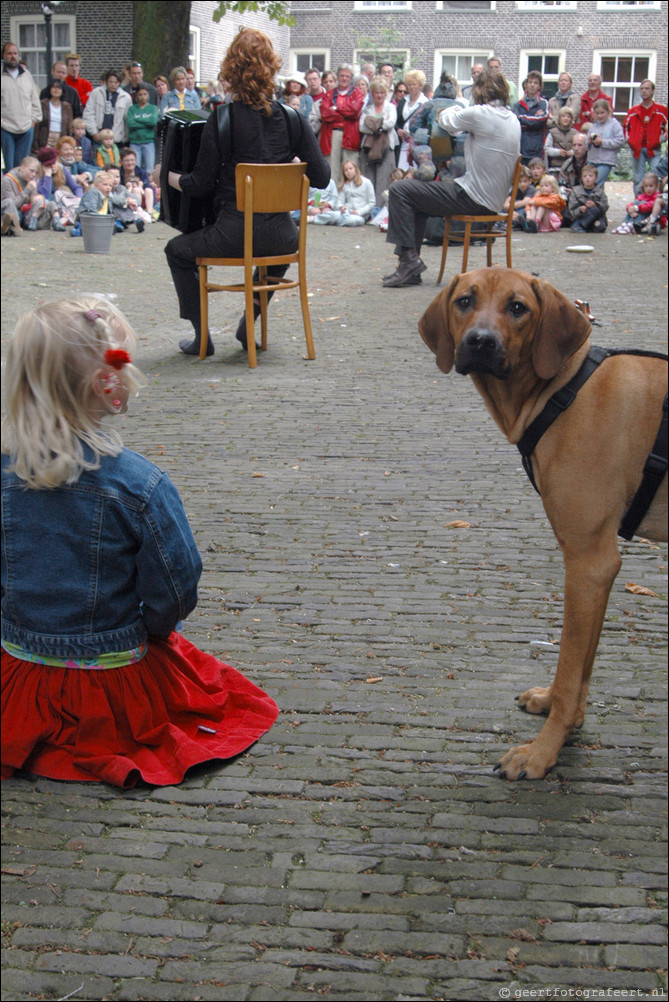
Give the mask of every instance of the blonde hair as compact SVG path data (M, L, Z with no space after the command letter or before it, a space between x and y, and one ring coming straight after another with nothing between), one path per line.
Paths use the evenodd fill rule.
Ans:
M411 69L404 73L404 81L407 87L409 82L418 83L421 89L426 85L426 75L421 70Z
M103 129L99 131L99 136L101 140L108 139L114 139L114 135L113 130L109 129Z
M554 194L559 194L559 186L556 176L546 173L538 180L538 185L539 189L542 185L547 185L550 187Z
M95 295L44 303L19 317L10 343L5 364L4 412L2 418L2 451L12 456L14 472L31 488L48 489L75 482L83 471L99 468L102 455L119 455L122 445L118 433L100 428L100 415L94 408L93 378L97 372L115 373L130 395L135 395L144 381L142 374L129 362L120 369L106 361L105 354L111 347L131 353L136 343L135 335L126 318L108 301ZM93 453L92 458L86 456L84 445Z
M344 173L345 167L350 163L355 169L355 174L353 179L353 183L357 188L362 184L363 178L358 166L354 161L347 159L342 162L341 169L341 178L337 188L341 191L345 184L349 182Z

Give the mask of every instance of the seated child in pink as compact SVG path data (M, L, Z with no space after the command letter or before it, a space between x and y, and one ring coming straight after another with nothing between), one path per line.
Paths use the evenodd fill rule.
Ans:
M539 183L538 193L531 200L526 210L528 228L537 232L549 232L559 230L562 224L562 215L566 206L566 201L560 194L557 180L553 175L545 174Z

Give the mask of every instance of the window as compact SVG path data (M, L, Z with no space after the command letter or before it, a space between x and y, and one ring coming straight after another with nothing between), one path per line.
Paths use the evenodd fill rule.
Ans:
M619 9L621 10L633 8L637 10L641 9L652 10L661 10L660 0L598 0L597 5L597 10L612 10Z
M303 75L312 67L318 69L321 73L330 68L330 49L306 49L298 48L290 50L290 62L291 72L298 72Z
M374 63L378 69L381 64L386 63L391 63L395 71L395 81L399 80L402 76L405 70L409 69L410 49L396 49L384 48L375 52L363 49L355 49L353 57L355 63L359 66L366 62Z
M411 0L378 0L378 3L373 0L355 0L354 6L354 10L359 11L368 11L372 12L385 11L411 10L412 6Z
M639 85L642 80L647 78L654 79L657 65L657 53L652 51L632 52L615 52L599 50L594 52L593 71L602 76L602 90L613 98L615 116L623 120L629 108L640 102Z
M520 54L520 76L519 85L526 77L528 72L532 70L542 73L543 83L541 96L547 100L554 96L557 90L557 82L560 74L563 70L565 65L565 51L522 50Z
M47 65L46 22L43 16L10 17L10 37L16 40L21 58L26 62L28 68L35 80L39 92L48 83L50 66ZM54 15L51 20L51 65L57 61L62 61L67 54L75 49L75 18Z
M567 10L577 10L577 0L517 0L516 7L521 10L552 10L556 9Z
M196 82L200 82L200 27L189 26L189 46L188 65L194 72Z
M437 0L436 7L437 10L446 10L450 12L460 11L466 13L481 11L496 11L496 1L486 2L486 0L475 0L460 2L460 0Z
M494 54L489 50L484 51L468 50L438 50L435 52L434 73L435 85L439 82L442 73L447 73L455 77L461 88L472 85L471 69L474 64L479 63L486 67L487 60Z

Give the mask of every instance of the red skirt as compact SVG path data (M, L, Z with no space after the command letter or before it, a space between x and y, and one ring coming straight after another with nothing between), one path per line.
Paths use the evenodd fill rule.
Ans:
M234 668L199 650L181 635L173 632L167 641L151 640L147 655L138 663L118 668L98 670L45 666L20 660L2 651L2 779L20 769L53 779L104 782L128 789L141 780L159 786L180 783L189 767L208 761L234 757L244 751L272 726L279 712L275 702Z

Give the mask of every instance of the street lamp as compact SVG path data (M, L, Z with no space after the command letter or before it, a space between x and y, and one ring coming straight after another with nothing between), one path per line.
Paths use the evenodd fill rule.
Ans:
M50 0L50 2L42 2L40 5L44 16L45 24L46 43L47 85L50 77L52 64L52 53L51 19L55 9L60 5L61 0Z

